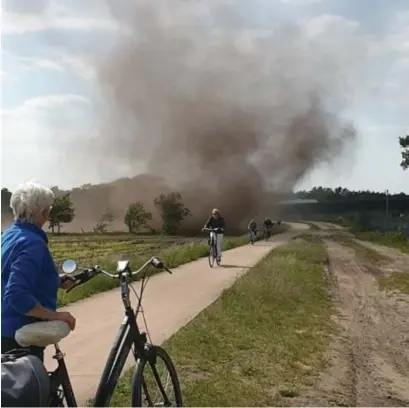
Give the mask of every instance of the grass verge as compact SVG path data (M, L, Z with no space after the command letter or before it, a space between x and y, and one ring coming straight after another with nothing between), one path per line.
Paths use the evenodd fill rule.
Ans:
M377 264L388 261L391 259L373 249L359 243L349 236L342 234L337 234L329 237L339 243L348 247L354 250L356 254L359 259L365 262L369 262L372 264Z
M355 236L359 239L364 241L368 241L383 245L394 248L406 253L409 253L409 241L403 234L399 233L392 233L380 234L376 232L371 231L367 232L353 232Z
M312 222L307 222L306 224L309 226L311 230L321 230L321 228L316 224Z
M175 268L181 265L198 259L208 255L208 247L205 241L198 243L189 243L178 246L172 246L166 250L158 249L154 254L161 258L171 268ZM101 274L67 294L64 290L59 290L58 297L58 307L63 306L105 291L110 290L118 286L118 282L102 275ZM223 250L229 250L249 243L249 238L246 236L232 237L225 238L223 245ZM136 269L142 265L153 253L152 254L138 255L127 257L131 262L132 268ZM115 270L116 262L112 261L103 261L98 264L104 269L109 270ZM147 273L152 275L162 272L152 268ZM85 267L91 265L79 265Z
M377 277L377 279L379 286L382 290L391 291L398 291L409 295L409 273L395 272L390 275L386 277L384 276Z
M331 322L332 302L322 265L327 262L327 254L324 245L299 239L274 251L236 282L234 286L224 291L221 297L186 326L168 340L164 345L176 364L182 386L185 406L271 406L285 404L287 398L295 397L302 386L311 383L312 375L325 366L323 353L329 342L333 326ZM129 406L132 371L128 371L121 379L112 401L112 406Z

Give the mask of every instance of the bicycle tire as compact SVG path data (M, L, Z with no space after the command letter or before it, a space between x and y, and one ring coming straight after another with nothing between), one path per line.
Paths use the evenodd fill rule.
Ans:
M102 401L111 400L114 390L115 386L112 382L111 372L113 368L118 357L118 353L121 345L126 336L128 328L126 325L122 325L119 330L110 351L99 383L95 395L94 402L101 404Z
M170 375L175 401L177 407L182 407L183 405L182 395L179 381L176 369L169 355L162 347L158 346L150 345L152 351L156 354L156 358L161 358L165 364L167 370ZM132 407L142 407L142 388L146 388L146 385L143 374L147 363L148 363L148 359L142 357L134 370L132 382Z
M208 257L209 265L212 269L213 267L215 262L214 251L213 245L210 245L209 248L209 255Z

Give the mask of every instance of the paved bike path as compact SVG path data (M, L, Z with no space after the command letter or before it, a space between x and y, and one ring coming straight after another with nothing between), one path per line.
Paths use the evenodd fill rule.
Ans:
M308 228L303 224L293 224L293 230L273 237L269 242L257 242L254 246L248 245L224 252L222 261L223 266L210 269L206 257L174 269L174 274L161 273L151 278L144 293L143 306L149 330L153 343L160 344L185 325L220 296L221 292L232 285L236 279L257 263L272 249L286 242L296 234L298 230ZM94 396L108 354L124 316L123 306L118 288L75 303L60 309L69 311L77 318L76 330L60 343L60 347L66 354L66 361L73 387L79 406L84 405L88 399ZM46 368L56 367L56 362L51 359L53 347L46 349ZM134 286L138 293L139 283L135 283ZM143 326L141 316L137 320ZM133 304L137 303L132 296Z

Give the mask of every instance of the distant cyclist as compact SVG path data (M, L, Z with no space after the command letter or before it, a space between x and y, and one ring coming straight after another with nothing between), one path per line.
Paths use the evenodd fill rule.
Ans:
M248 226L248 230L250 234L250 238L252 243L256 240L257 232L257 223L254 218L249 222Z
M215 240L216 244L217 254L217 259L216 257L217 262L221 262L223 237L224 237L225 222L224 218L220 214L219 209L213 209L212 214L207 221L203 229L205 231L210 231L210 238Z
M269 238L271 234L271 230L273 226L273 224L272 220L268 217L266 217L263 222L264 234L267 240Z

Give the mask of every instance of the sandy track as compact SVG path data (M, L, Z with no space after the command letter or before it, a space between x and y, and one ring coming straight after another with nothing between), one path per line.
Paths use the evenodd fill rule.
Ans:
M299 405L322 406L409 406L409 297L404 295L390 296L379 290L374 274L381 273L373 267L369 268L357 262L353 251L333 242L327 242L330 259L329 277L333 285L338 305L339 315L337 319L341 328L341 333L334 341L329 355L330 365L321 375L316 386L305 395L295 402Z
M248 245L224 252L223 263L224 267L209 268L207 259L201 259L174 269L174 275L160 274L152 277L144 294L143 306L152 340L155 344L160 344L185 325L205 308L216 300L224 289L232 285L235 280L264 257L271 249L285 243L301 230L305 229L304 224L292 224L292 228L296 230L273 236L269 242L258 242L252 246ZM118 288L101 294L60 309L70 311L77 319L77 329L59 345L66 354L66 362L78 404L83 404L94 395L109 351L124 316L123 308ZM51 359L52 346L46 352L46 365L49 369L55 366L55 362ZM138 290L139 286L137 282L134 289Z
M358 240L356 238L356 242L378 252L382 255L390 259L390 262L385 263L381 268L386 274L399 271L404 272L409 272L409 254L400 251L394 248L389 247L384 245L381 245L370 242Z
M313 221L312 223L319 227L322 230L341 230L345 229L341 226L336 224L334 224L327 222L319 222Z

